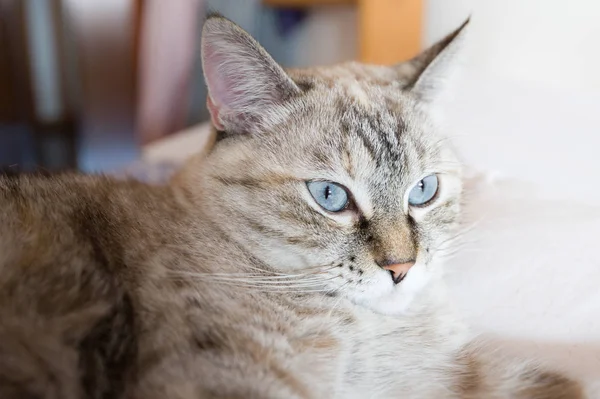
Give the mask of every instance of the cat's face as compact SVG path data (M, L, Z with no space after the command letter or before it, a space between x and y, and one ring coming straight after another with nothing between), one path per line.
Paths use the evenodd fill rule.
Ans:
M382 313L395 314L402 312L424 285L439 272L438 263L447 242L452 239L458 220L461 186L460 165L430 115L430 82L423 81L431 72L428 67L453 40L456 32L439 46L408 64L395 67L373 67L353 63L331 67L283 72L253 40L227 20L214 18L208 20L203 39L204 66L210 93L209 106L215 126L229 134L218 143L206 162L204 184L210 196L208 208L226 224L233 237L251 251L253 255L281 273L304 275L284 284L286 288L309 291L324 289Z

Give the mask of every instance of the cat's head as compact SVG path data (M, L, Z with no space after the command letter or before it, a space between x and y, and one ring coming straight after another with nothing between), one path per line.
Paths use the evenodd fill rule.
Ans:
M435 118L436 101L442 93L464 34L463 26L412 60L390 67L350 63L328 67L284 71L253 38L233 23L221 17L212 17L205 22L202 39L202 61L209 93L208 104L213 123L222 136L202 166L202 205L212 217L217 218L227 233L253 256L282 274L306 274L283 284L286 288L311 291L325 289L379 312L391 314L400 313L428 281L438 273L442 250L452 238L458 221L461 186L461 168Z

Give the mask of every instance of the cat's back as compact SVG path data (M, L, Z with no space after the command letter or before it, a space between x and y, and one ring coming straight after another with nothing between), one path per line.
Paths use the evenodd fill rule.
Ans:
M72 252L81 250L81 245L89 236L86 231L86 225L95 224L99 227L107 222L106 218L102 219L92 217L92 213L107 212L93 197L97 198L102 191L102 185L93 178L80 177L75 175L58 175L20 174L14 173L0 175L0 264L1 270L0 283L8 279L14 273L21 275L26 271L40 270L50 263L54 265L72 263ZM78 257L85 256L81 252Z
M175 241L184 228L181 220L185 218L185 212L175 199L168 187L149 186L135 181L122 181L103 176L90 176L74 174L59 175L0 175L0 298L13 296L17 301L24 300L24 307L32 307L27 297L43 297L45 303L51 303L53 298L64 302L73 290L84 285L94 286L91 276L102 275L106 279L120 279L126 282L138 278L148 258L165 243ZM15 285L15 292L8 290Z
M155 187L134 181L122 181L103 176L93 176L74 174L45 175L39 174L5 174L0 175L0 265L7 263L8 255L16 252L25 253L26 249L34 251L36 260L28 259L32 263L38 263L52 253L58 253L85 243L96 246L96 250L116 250L128 241L133 241L143 235L169 229L165 221L176 222L182 213L167 187Z
M161 237L169 232L169 223L177 223L177 208L167 188L152 187L136 182L119 181L100 176L87 176L70 174L45 176L39 175L3 174L0 180L0 397L74 398L82 396L82 390L93 397L117 397L125 386L137 348L135 337L136 323L135 305L136 299L130 288L142 267L145 242L161 242Z

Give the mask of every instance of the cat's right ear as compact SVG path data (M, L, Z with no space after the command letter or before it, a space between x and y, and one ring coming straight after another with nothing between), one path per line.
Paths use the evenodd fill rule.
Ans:
M270 124L275 122L286 101L301 92L298 87L285 72L259 44L247 33L231 21L219 16L208 17L204 24L201 45L203 71L208 89L207 104L213 125L219 130L234 133L252 133L267 129Z
M414 95L422 104L432 104L445 95L449 88L461 62L465 40L470 22L469 17L462 25L430 47L412 59L395 66L401 78L406 81L406 89Z

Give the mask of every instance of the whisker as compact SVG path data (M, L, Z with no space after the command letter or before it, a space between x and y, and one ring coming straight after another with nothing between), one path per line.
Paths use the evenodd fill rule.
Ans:
M266 281L246 280L239 278L214 277L206 276L201 277L195 276L190 276L193 281L211 282L218 283L231 283L248 285L263 286L267 287L270 286L294 286L313 285L317 285L322 284L323 280L318 280L298 281L294 282L288 281ZM183 279L183 276L178 278Z
M437 248L433 251L432 255L438 256L447 259L452 257L460 251L464 250L465 246L476 243L476 237L468 241L464 240L465 236L477 227L483 219L479 219L455 233L441 242L437 244Z
M198 280L202 280L220 282L233 282L239 284L252 284L258 286L284 286L282 285L291 286L295 286L322 285L322 283L338 277L339 276L334 276L326 278L320 278L313 276L308 278L290 281L291 280L280 280L276 281L270 280L246 279L244 275L238 276L233 275L227 276L218 276L208 273L193 273L190 272L186 273L177 273L172 277L183 279L187 277Z
M264 274L235 272L226 273L228 272L209 273L182 271L177 271L171 270L170 274L194 277L226 277L239 279L256 280L263 280L267 281L274 280L288 280L292 279L297 280L306 279L314 279L321 280L317 275L323 274L327 274L328 271L334 269L336 266L332 266L325 269L308 273L301 273L289 274L279 273L278 275L274 276Z
M278 279L293 278L313 275L322 273L335 268L335 262L332 263L307 267L300 269L299 272L285 273L267 269L263 269L255 266L245 265L243 267L248 269L258 271L255 273L247 273L243 271L227 272L205 273L204 274L231 276L239 276L241 275L251 277L255 276L270 279ZM196 272L182 271L170 270L171 273L189 274L192 273L201 274ZM310 273L306 273L305 271L311 271Z
M204 276L211 277L227 277L243 279L253 279L269 281L274 280L302 279L309 277L313 278L317 278L316 275L321 273L300 274L292 275L287 275L269 276L257 274L231 273L201 273L181 271L182 272L174 271L173 274L195 277L200 277Z
M262 292L277 293L310 293L327 292L331 292L332 290L328 288L295 287L291 287L285 286L282 287L274 286L267 287L251 285L247 285L228 282L223 282L222 285L232 286L237 288L252 289L256 289Z
M278 292L287 291L291 292L296 291L308 291L306 290L315 291L327 291L322 285L310 286L267 286L267 287L259 285L243 284L236 283L230 282L219 282L219 286L228 286L241 289L255 289L266 292Z
M322 281L317 282L297 283L285 283L263 282L248 282L236 280L224 279L215 279L211 280L209 279L207 280L202 280L205 282L224 283L228 283L241 286L266 287L270 288L285 287L291 288L294 287L300 288L301 287L315 287L324 285Z
M277 275L282 276L289 276L289 274L288 274L267 269L263 269L258 267L249 265L245 265L246 268L264 273ZM332 263L324 265L320 265L307 267L302 269L303 270L312 270L316 269L331 266L333 269L333 261Z
M474 230L482 222L483 218L480 218L469 225L463 228L450 237L438 244L440 246L449 241L451 241L468 233Z
M445 259L449 259L460 253L472 252L476 252L477 250L478 249L461 248L463 247L459 248L456 248L449 251L443 252L441 252L438 256Z

